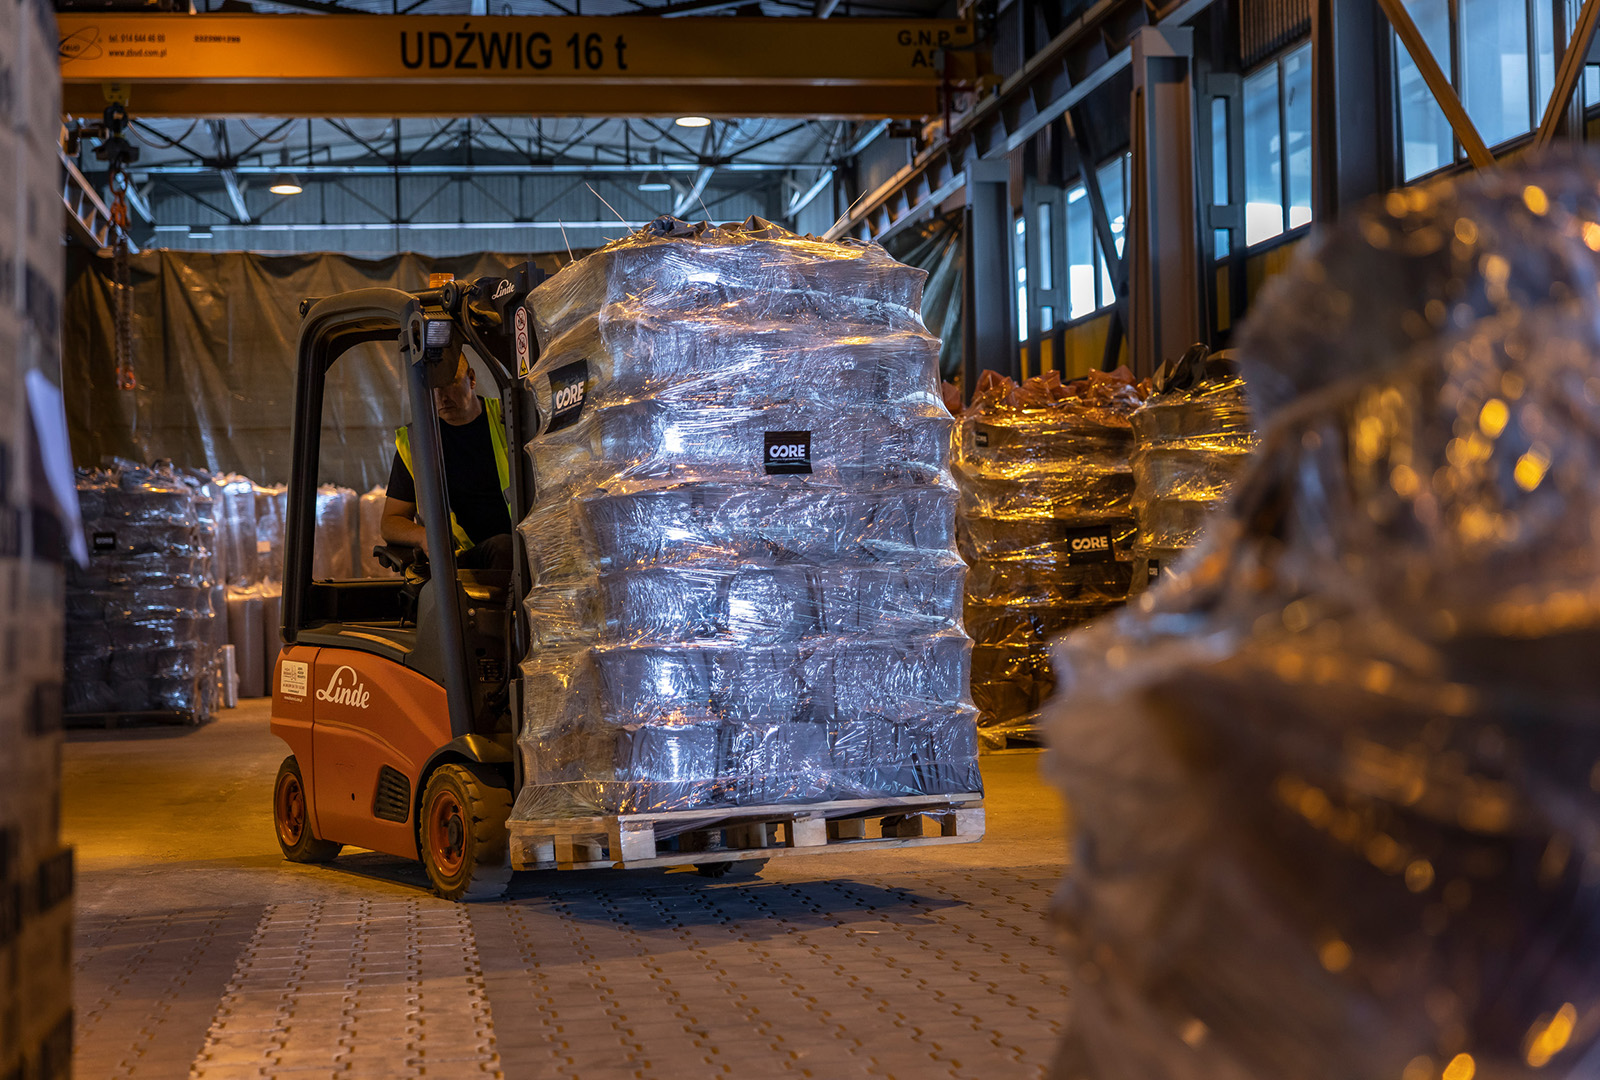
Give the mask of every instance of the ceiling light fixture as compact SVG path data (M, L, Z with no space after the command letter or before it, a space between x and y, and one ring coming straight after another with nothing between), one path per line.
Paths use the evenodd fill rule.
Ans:
M653 173L647 173L638 185L638 190L642 192L663 192L672 190L672 185L663 177L658 177Z
M709 126L712 121L708 118L701 116L684 116L676 119L675 125L686 128L703 128Z
M188 232L188 238L192 240L211 239L214 235L211 229L205 226L191 226Z
M295 176L291 174L279 174L273 178L273 182L269 189L271 193L285 196L301 194L304 190Z

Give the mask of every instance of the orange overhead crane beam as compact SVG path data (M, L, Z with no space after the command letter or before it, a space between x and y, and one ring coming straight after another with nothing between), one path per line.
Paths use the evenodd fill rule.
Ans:
M475 17L354 15L59 15L63 108L72 115L99 115L111 97L125 95L130 111L141 116L403 117L468 115L793 117L850 119L923 117L942 111L941 89L970 82L978 75L971 26L957 20L593 17Z

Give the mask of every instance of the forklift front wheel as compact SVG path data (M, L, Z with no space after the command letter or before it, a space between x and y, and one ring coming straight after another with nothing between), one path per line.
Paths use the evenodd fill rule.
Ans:
M322 863L330 861L339 853L342 845L316 837L309 818L308 798L296 758L290 754L280 766L274 787L273 810L275 829L285 857L290 861L304 863Z
M446 764L433 771L424 790L418 822L418 841L424 867L437 894L445 899L466 901L492 899L502 895L511 877L507 821L511 807L511 792L462 765Z

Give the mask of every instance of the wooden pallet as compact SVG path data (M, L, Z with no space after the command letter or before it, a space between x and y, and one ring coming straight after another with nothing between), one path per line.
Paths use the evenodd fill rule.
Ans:
M198 726L201 722L193 712L185 710L147 710L143 711L116 711L85 713L67 713L62 716L63 728L70 730L102 730L155 726Z
M985 832L982 794L842 800L808 805L710 809L509 822L511 858L514 869L567 869L664 867L895 847L977 842ZM924 829L927 818L937 824L937 830Z

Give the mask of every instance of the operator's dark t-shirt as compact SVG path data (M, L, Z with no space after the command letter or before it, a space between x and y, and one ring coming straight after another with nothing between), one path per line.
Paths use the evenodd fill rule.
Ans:
M486 408L471 422L465 425L439 424L449 506L459 524L476 546L493 536L511 532L511 519L500 484ZM394 457L386 495L414 505L418 502L414 479L397 452ZM412 447L416 453L417 441L413 434Z

